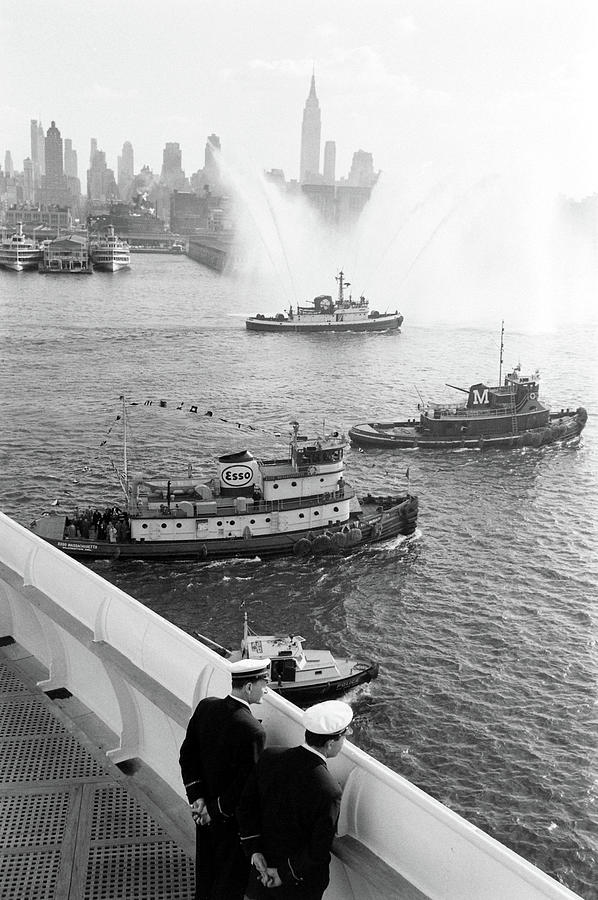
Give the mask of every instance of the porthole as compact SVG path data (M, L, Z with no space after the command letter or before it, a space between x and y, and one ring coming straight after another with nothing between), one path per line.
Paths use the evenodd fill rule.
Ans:
M256 519L255 521L255 519L251 519L250 522L250 524L255 524Z
M291 486L295 487L297 486L297 482L296 481L292 481L291 484Z
M223 523L222 521L217 521L217 526L220 527L224 524Z
M300 513L299 516L300 519L303 519L304 518L304 514L302 513Z
M320 482L323 483L324 483L324 478L320 478Z
M163 522L162 524L161 522L161 528L165 529L166 527L167 529L167 524Z
M273 484L273 489L278 489L279 485L276 483Z
M314 516L319 516L319 511L315 510L317 511L314 511Z
M181 527L182 529L182 523L178 522L177 524L176 522L176 528L180 529Z
M234 526L235 524L235 520L230 520L229 524L230 526Z
M336 505L333 509L333 511L338 512L339 510L339 509Z
M266 523L270 523L271 520L270 517L266 517L265 521Z
M143 529L147 529L148 528L148 524L147 523L143 523L142 527Z

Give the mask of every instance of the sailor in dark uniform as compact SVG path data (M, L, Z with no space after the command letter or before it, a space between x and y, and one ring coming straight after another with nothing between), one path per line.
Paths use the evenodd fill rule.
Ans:
M199 703L189 723L180 754L180 763L183 780L196 825L196 900L243 900L249 872L249 863L241 849L235 812L245 783L264 747L266 732L251 712L250 704L261 704L269 677L270 660L243 659L231 665L232 691L226 698L208 697Z
M248 780L242 795L238 812L241 840L246 855L252 862L253 897L283 900L320 900L329 882L330 851L338 820L342 792L339 784L328 771L327 760L336 756L343 746L345 735L351 734L352 707L342 701L329 701L312 706L304 712L305 742L300 746L289 749L273 748L265 750Z

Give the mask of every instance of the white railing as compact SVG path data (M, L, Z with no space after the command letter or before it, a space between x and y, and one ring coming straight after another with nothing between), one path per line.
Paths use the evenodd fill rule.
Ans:
M119 743L108 754L116 761L139 756L183 798L177 758L188 718L197 701L208 694L225 695L231 686L228 662L96 574L0 513L0 636L10 635L48 669L49 675L42 688L67 687L114 731ZM330 767L344 788L339 834L347 837L346 850L333 860L326 900L392 900L401 896L401 876L426 896L438 900L536 900L577 896L395 773L349 743ZM296 744L303 739L300 709L271 692L260 712L271 744ZM350 857L356 846L374 863L374 872Z

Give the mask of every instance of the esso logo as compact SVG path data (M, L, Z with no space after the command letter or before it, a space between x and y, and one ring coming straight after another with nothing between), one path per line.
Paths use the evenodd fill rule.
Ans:
M220 478L223 483L228 486L233 486L246 485L250 484L253 480L254 475L253 470L250 466L239 464L228 466L222 469Z

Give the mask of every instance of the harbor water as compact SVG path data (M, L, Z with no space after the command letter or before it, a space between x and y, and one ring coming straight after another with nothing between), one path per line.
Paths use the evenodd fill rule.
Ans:
M553 329L505 330L504 372L520 362L524 375L540 368L543 399L554 408L584 406L590 415L581 439L573 445L502 451L431 452L347 449L345 478L363 492L394 493L410 488L421 500L418 534L341 557L212 563L95 562L94 570L187 631L196 630L231 648L239 645L245 611L255 631L301 633L307 645L380 662L380 678L350 695L356 714L355 743L588 900L598 899L598 662L597 633L598 387L595 374L596 327L567 322L566 311ZM45 509L123 504L115 468L123 469L121 394L128 405L128 471L187 476L188 469L211 478L218 454L246 448L258 456L285 455L291 420L299 421L302 434L346 429L358 422L415 415L422 399L446 400L457 395L444 385L496 384L499 372L500 326L418 323L407 293L400 305L405 318L401 334L283 335L246 332L245 316L280 311L287 303L265 307L254 286L209 271L186 257L137 255L130 270L83 278L0 271L0 509L26 526Z

